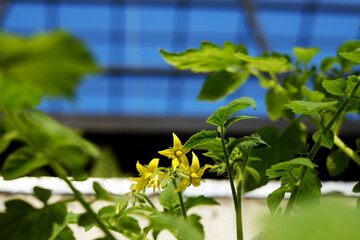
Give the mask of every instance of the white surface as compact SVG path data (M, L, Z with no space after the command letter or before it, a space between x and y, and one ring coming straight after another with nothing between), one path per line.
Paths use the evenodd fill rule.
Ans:
M17 193L26 194L32 194L32 189L36 186L52 190L54 194L73 194L64 181L55 177L42 177L38 178L32 177L25 177L13 180L7 181L0 177L0 192L13 194ZM101 186L111 193L119 195L126 193L130 191L130 186L135 182L125 178L89 178L88 180L79 182L73 182L74 186L83 194L94 194L94 191L92 187L94 181L98 182ZM200 187L195 188L191 186L184 192L184 196L192 196L205 195L211 197L231 197L231 192L228 180L212 180L208 179L201 183ZM356 182L337 182L329 181L327 182L322 182L323 186L321 190L323 194L334 192L339 192L347 196L360 196L352 192L352 189ZM249 193L245 194L244 198L266 198L269 194L280 186L279 182L272 181L266 185ZM148 193L152 192L149 189Z

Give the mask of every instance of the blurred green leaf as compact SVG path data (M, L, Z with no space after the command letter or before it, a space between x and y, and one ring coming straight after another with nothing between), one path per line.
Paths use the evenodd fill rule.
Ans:
M288 103L288 99L280 92L272 87L266 94L265 102L266 104L267 113L269 117L272 121L276 121L277 120L283 116L283 112L285 108L284 105Z
M314 102L320 102L325 98L325 94L321 92L317 91L316 90L312 91L309 89L304 85L302 87L301 85L301 90L302 94L306 99L307 101Z
M281 188L277 189L271 193L269 195L267 199L267 204L271 214L274 215L276 211L279 206L285 195L286 190L285 189L280 187Z
M351 61L358 63L360 63L360 48L359 48L354 51L350 52L343 52L338 54L345 58Z
M218 126L224 126L226 120L231 116L237 112L243 109L247 108L251 106L255 109L256 109L256 105L254 100L251 98L246 97L243 97L236 99L231 102L225 106L221 107L216 111L208 118L207 123Z
M61 145L57 146L54 153L57 158L66 168L71 170L82 169L85 167L88 161L88 157L87 156L83 150L77 146L76 146L69 144L63 144L65 145Z
M337 59L338 58L332 57L328 57L324 58L321 62L320 67L322 72L326 73L327 72L332 68L334 64L338 62Z
M85 74L96 73L98 68L89 52L80 40L63 31L58 31L50 33L43 33L35 35L29 38L6 33L0 33L0 62L5 63L5 69L14 76L19 77L40 88L45 94L54 95L66 95L70 96L74 94L75 88Z
M65 218L66 214L66 206L63 204L55 204L46 206L41 209L35 209L29 204L21 200L13 200L5 202L6 209L6 213L0 213L0 234L4 239L15 240L21 239L36 240L48 240L52 234L54 227L54 223L62 224Z
M120 164L114 152L111 148L112 147L102 147L101 149L101 153L100 157L95 160L89 172L90 176L93 177L109 178L114 177L124 177L126 174L122 172Z
M326 135L322 141L321 146L323 146L329 149L333 149L332 148L334 144L334 133L330 130ZM312 139L316 142L322 134L322 130L318 130L312 135Z
M309 168L313 168L317 166L316 164L312 163L310 159L306 158L296 158L289 161L285 162L278 163L274 165L270 166L272 167L266 171L266 175L270 178L272 179L287 176L289 175L292 169L297 168L300 166L305 166Z
M229 42L225 42L221 48L215 44L205 41L201 43L200 49L188 49L187 51L179 53L171 53L160 49L160 53L167 63L174 66L179 69L184 70L190 69L194 72L202 72L206 73L220 71L224 70L229 67L238 66L242 66L241 62L233 54L239 51L247 51L243 46L239 47Z
M264 72L279 73L285 72L291 69L291 63L284 57L252 57L240 52L234 55L239 59L248 63L247 67L251 69L255 69Z
M189 149L193 148L209 143L213 141L217 138L218 135L216 131L213 130L209 131L203 130L199 133L197 133L191 136L188 140L184 145L183 148L187 148Z
M247 71L237 72L230 72L223 70L224 71L217 72L207 77L203 85L200 93L197 99L200 100L213 101L221 99L237 90L239 88L245 83L249 76L249 74Z
M344 152L339 149L335 150L334 150L328 155L326 163L326 166L330 176L333 177L338 175L342 173L349 165L349 158Z
M34 107L40 104L40 100L42 96L42 91L40 87L34 84L29 81L3 73L0 67L0 89L2 89L2 93L0 95L0 110L4 111L9 110L20 110L26 107ZM0 38L1 40L1 33Z
M334 95L336 95L341 96L346 95L347 83L347 82L345 79L341 78L340 79L332 80L324 80L322 81L322 85L326 90L328 92Z
M318 111L336 104L337 102L338 101L323 102L319 102L301 101L291 101L290 103L286 104L285 103L285 107L292 109L292 110L294 113L303 114L315 115Z
M201 217L199 215L195 214L190 214L192 215L188 216L188 220L189 224L195 228L200 232L202 236L201 235L201 239L204 239L205 235L204 231L203 226L200 221L201 219Z
M9 180L21 177L27 174L40 167L42 167L48 164L48 161L46 157L40 153L37 153L32 147L26 146L20 148L9 155L6 159L2 171L4 179Z
M19 133L16 131L9 131L0 136L0 154L6 150L12 141L18 138L19 137Z
M265 231L257 238L263 240L305 240L317 240L324 239L328 240L349 239L358 239L360 235L360 228L357 226L360 219L359 211L355 211L354 207L343 204L345 203L335 202L331 204L313 205L308 205L296 214L292 216L281 215L277 216L273 216L267 219L263 228Z
M219 203L212 198L203 196L204 195L198 195L200 196L192 197L188 197L184 203L186 211L193 207L201 205L220 205Z
M348 40L350 41L347 41L342 45L338 47L337 52L338 54L337 59L341 67L343 72L350 72L354 66L358 64L358 63L349 60L340 55L340 53L345 53L352 52L359 48L360 48L360 41L352 40Z
M202 240L203 238L203 234L195 226L187 222L182 218L176 217L177 216L165 215L159 215L161 216L156 216L150 217L151 226L154 228L167 229L174 234L179 238L185 240Z
M354 186L352 190L354 193L360 193L360 182L357 182Z
M51 237L50 236L49 240L75 240L75 238L72 231L68 226L69 224L77 221L78 216L79 215L71 212L67 212L65 218L65 219L62 224L59 224L55 223Z
M320 49L318 48L310 48L294 47L293 50L293 52L297 59L306 64L310 62L313 57L320 52Z
M179 199L177 195L177 193L175 193L175 189L173 185L174 184L168 184L168 186L163 190L158 198L159 202L162 206L164 208L164 212L168 212L172 214L175 214L179 213L180 208L178 207L180 206Z
M33 188L34 196L36 197L46 205L49 198L51 197L52 191L47 189L41 188L37 186Z

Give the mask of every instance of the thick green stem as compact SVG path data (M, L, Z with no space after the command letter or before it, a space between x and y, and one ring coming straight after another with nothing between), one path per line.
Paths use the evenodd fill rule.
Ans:
M221 139L224 154L226 167L227 167L227 171L229 176L229 180L232 193L236 217L237 240L243 240L242 218L241 207L241 190L240 193L240 200L238 197L239 192L237 193L235 188L234 179L232 171L232 169L230 166L229 157L227 153L224 135L225 133L223 125L220 129Z
M312 162L317 152L320 147L323 140L327 133L328 133L339 117L343 112L350 102L360 85L360 79L358 79L358 81L352 90L350 94L345 100L333 117L323 130L321 135L312 148L308 157ZM290 215L291 212L296 200L298 194L302 183L304 179L306 171L307 171L308 167L304 166L302 166L299 178L294 187L285 211L285 215Z
M97 224L100 229L104 232L108 239L115 240L115 239L107 228L91 208L90 206L85 200L82 196L80 192L74 187L70 180L68 180L67 176L65 171L60 164L57 163L54 159L50 158L49 159L49 164L50 166L59 177L65 181L65 183L69 186L73 193L75 197L85 209L86 210L88 214L90 214Z
M334 135L334 144L359 165L360 165L360 156L343 142L337 135Z
M185 207L183 200L182 192L181 191L177 192L177 193L179 200L183 216L186 221L187 219L187 215ZM172 184L174 185L175 189L177 189L177 185L175 179L172 179Z

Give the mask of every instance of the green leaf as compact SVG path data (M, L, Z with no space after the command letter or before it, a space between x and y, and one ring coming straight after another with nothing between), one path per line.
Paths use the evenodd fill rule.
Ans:
M229 146L227 147L228 151L228 154L231 154L235 147L239 148L242 152L243 151L247 152L252 149L257 149L266 148L270 147L266 142L262 140L260 135L256 133L249 136L244 136L243 138L239 138L234 140L230 142Z
M342 173L349 165L349 158L344 152L339 149L335 150L334 150L328 155L326 163L326 166L330 176L333 177L338 175Z
M354 193L360 193L360 182L357 182L354 186L352 190Z
M178 239L189 240L202 240L203 238L203 234L194 226L184 220L183 218L179 218L175 216L167 215L159 215L161 216L156 216L150 217L151 226L154 228L167 229L178 237Z
M352 205L346 204L340 200L335 200L330 203L326 202L320 205L308 205L291 216L282 215L269 217L265 220L266 224L263 229L266 229L259 239L264 240L313 240L317 239L320 240L358 239L360 234L360 229L357 224L360 220L359 212Z
M191 149L211 142L215 140L216 139L218 135L216 131L213 130L209 131L203 130L199 133L197 133L190 137L186 143L184 144L183 148Z
M28 146L24 146L26 147L22 147L9 155L6 159L3 168L3 176L5 180L9 180L18 178L23 176L31 172L36 169L44 166L48 164L48 161L46 157L40 153L36 153L34 149Z
M257 183L259 183L261 179L260 173L254 168L247 166L246 165L245 171L249 174L251 174L254 179Z
M320 52L320 49L318 48L310 48L294 47L293 50L293 52L297 59L306 64L310 62L313 57Z
M232 124L238 121L246 119L255 119L258 117L246 116L238 116L234 117L227 119L224 125L225 129L226 129Z
M218 126L224 126L226 120L231 116L237 112L243 109L247 108L251 106L255 109L256 109L256 105L254 100L251 98L246 97L243 97L236 99L231 102L225 106L221 107L216 111L208 118L207 123Z
M7 239L48 240L52 234L54 227L54 223L62 224L65 218L66 214L66 207L64 204L60 204L48 205L41 209L36 209L27 203L21 200L13 200L5 202L6 209L6 213L0 213L0 234L2 238Z
M277 120L283 116L283 112L285 108L284 105L288 103L288 101L286 97L276 89L272 88L266 94L266 99L265 97L267 113L269 117L272 121L276 121Z
M96 223L94 219L89 213L85 212L84 214L80 215L79 219L78 220L78 225L84 227L85 231L89 231L93 226L95 226Z
M326 135L322 141L321 145L329 149L333 149L332 148L334 144L334 133L330 130ZM312 135L312 139L316 142L322 134L322 130L319 130Z
M192 215L188 216L188 221L190 225L194 227L200 232L202 236L201 235L201 239L204 239L205 234L204 231L203 226L200 221L201 219L201 217L199 215L195 214L190 214Z
M285 195L286 190L285 189L280 187L281 188L277 189L270 194L269 195L267 199L267 204L271 214L274 215L276 211L279 206Z
M336 101L324 102L320 102L300 101L292 101L288 104L285 104L285 107L292 109L292 110L294 113L303 114L315 115L318 111L336 104L338 102Z
M34 196L36 197L46 205L48 200L51 196L52 191L47 189L41 188L36 186L36 187L33 188Z
M88 158L86 154L82 149L77 146L69 144L63 144L65 145L60 145L56 147L56 149L55 153L57 157L57 159L61 161L64 166L68 169L73 170L82 169L85 167L88 162Z
M302 87L301 85L301 90L302 94L306 99L307 101L316 102L320 102L325 99L325 94L321 92L314 90L316 91L312 91L309 89L304 85Z
M316 164L312 163L310 159L306 158L296 158L291 160L290 161L278 163L274 165L270 166L272 167L266 171L266 175L270 178L272 179L281 177L289 174L289 171L294 168L298 168L300 166L306 166L311 169L318 166Z
M123 229L134 233L139 234L141 233L141 229L139 225L138 220L133 217L125 215L120 215L122 216L118 218L117 223L117 228L122 230Z
M347 83L347 82L345 79L341 78L340 79L332 80L324 80L322 81L322 85L326 90L328 92L334 95L336 95L341 96L346 95Z
M338 55L337 58L342 68L343 72L350 72L354 66L358 64L358 63L349 60L340 55L340 53L347 53L352 52L360 48L360 41L348 40L350 41L346 41L343 45L339 46L337 51Z
M26 109L26 111L18 112L15 117L16 117L22 125L27 127L25 132L23 128L21 131L24 132L24 137L30 145L36 145L40 149L47 149L54 153L55 153L55 158L57 158L56 152L58 151L57 148L61 146L68 146L72 148L71 146L77 147L83 151L87 154L94 158L98 158L100 156L100 152L98 148L93 144L88 141L82 137L74 131L62 125L47 115L37 110L33 109ZM18 125L14 125L13 128L17 130ZM82 160L80 160L80 165L82 165ZM66 162L68 160L62 159ZM12 126L11 122L8 123Z
M4 133L0 138L0 154L5 151L13 140L18 138L19 137L19 133L16 131L11 131Z
M160 48L160 52L165 61L179 69L184 70L190 69L194 72L202 72L206 73L219 71L224 70L229 67L236 66L240 66L243 64L233 54L242 49L229 42L225 42L221 48L215 44L205 41L201 43L200 49L188 49L187 51L179 53L173 53L167 52L161 49Z
M70 96L74 95L75 88L81 80L84 75L97 72L98 68L89 52L79 40L67 33L62 31L58 31L50 33L43 33L35 35L30 38L17 35L12 35L8 33L0 33L0 62L5 62L8 70L14 77L23 79L36 86L46 94L53 95L65 95ZM33 91L35 88L24 88L23 90ZM24 96L18 95L17 98L21 98Z
M224 98L226 96L232 93L242 86L246 81L248 79L249 75L248 71L236 72L232 73L224 70L223 71L217 72L207 77L203 85L200 93L197 99L200 100L213 101Z
M278 73L285 72L291 69L291 65L285 57L252 57L247 55L240 52L234 55L239 59L248 63L247 67L251 69L255 69L264 72Z
M212 198L203 196L204 195L199 195L201 196L191 197L187 198L185 202L184 203L186 211L193 207L201 205L220 205L219 203Z
M27 107L34 107L40 104L40 100L43 95L40 87L35 85L29 81L25 79L7 74L3 73L0 68L0 89L3 89L2 94L0 94L0 110L20 110ZM1 33L0 35L0 42L1 40Z
M326 73L327 72L332 68L334 64L338 62L337 59L338 58L332 57L328 57L324 58L321 62L320 67L322 72Z
M358 63L360 63L360 50L359 48L354 51L350 52L343 52L338 54L345 58L351 61Z
M49 240L75 240L75 238L72 231L67 225L76 221L78 217L78 214L75 214L71 212L67 212L65 218L65 219L62 224L57 224L57 222L54 226L52 234Z
M110 201L114 200L114 197L110 194L103 188L102 187L98 182L94 182L93 185L93 190L94 188L96 198L100 200L105 200Z
M163 207L165 212L169 212L170 213L175 214L180 210L179 207L179 200L177 194L176 192L175 194L175 189L173 185L174 184L169 184L161 193L159 197L158 198L159 202L162 206Z
M50 240L54 239L55 240L76 240L76 237L75 239L74 234L70 227L66 226L62 229L62 230L55 238L51 238Z

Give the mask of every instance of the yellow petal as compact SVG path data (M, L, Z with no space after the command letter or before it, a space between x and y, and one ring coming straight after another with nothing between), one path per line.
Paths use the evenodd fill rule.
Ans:
M158 151L158 153L169 158L171 158L175 157L175 155L174 150L170 149L165 149L167 150Z
M180 160L185 166L189 166L188 157L187 159L186 155L182 155L181 157L180 155Z
M183 180L178 187L175 192L181 192L185 190L190 184L189 178L188 180L187 178Z
M129 179L137 182L140 182L142 178L140 177L129 177Z
M173 170L175 171L179 164L179 160L176 158L175 157L172 161Z
M147 170L144 166L139 163L139 161L137 161L136 167L138 171L140 174L141 175L147 172Z
M176 135L177 134L173 133L173 144L174 144L173 148L177 150L178 150L182 149L182 145L179 139Z
M183 154L187 154L191 149L184 148L182 148L181 152L182 150Z
M191 171L193 172L197 172L200 168L200 166L198 158L195 154L196 153L192 152L192 160Z
M158 158L155 158L151 160L149 164L149 167L152 172L155 172L158 166L159 160Z
M211 168L212 168L212 165L206 164L206 165L199 169L199 171L197 171L197 175L201 178L204 173L206 169Z
M160 179L165 179L167 176L168 175L164 172L160 171L159 172Z
M199 178L193 178L192 177L191 182L194 187L196 187L200 186L200 183L201 179Z

